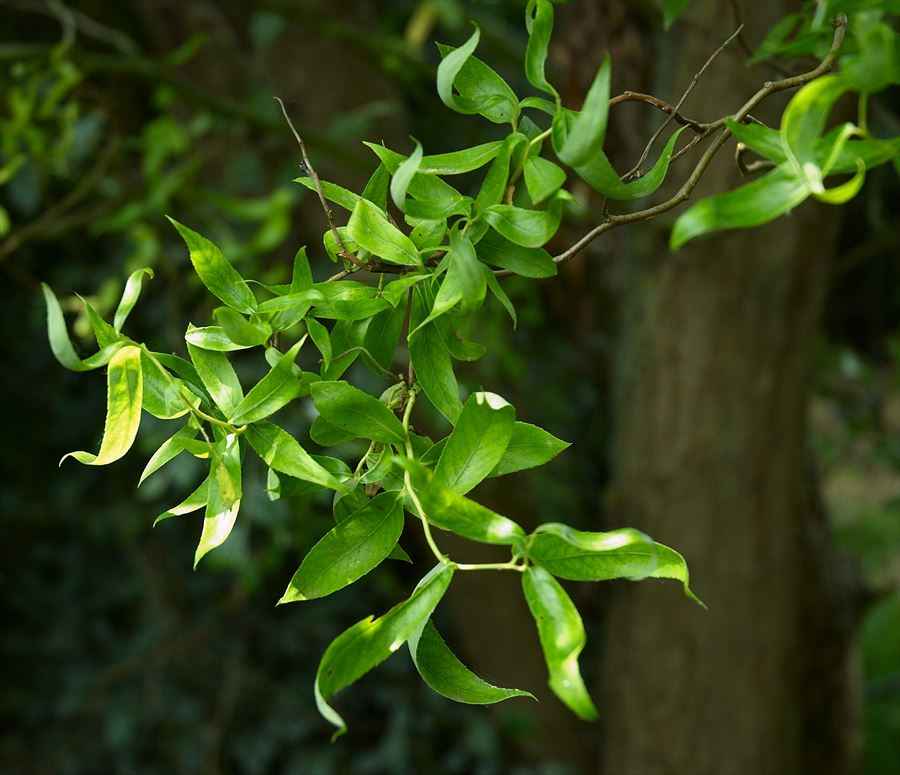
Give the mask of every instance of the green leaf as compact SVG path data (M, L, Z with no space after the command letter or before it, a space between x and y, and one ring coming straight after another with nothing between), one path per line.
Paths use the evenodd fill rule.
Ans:
M192 407L196 408L200 402L200 397L194 396L183 382L162 369L147 352L142 351L141 362L143 388L142 393L142 408L150 414L159 419L175 419L188 413Z
M306 322L308 332L310 337L322 356L322 367L325 371L330 364L333 352L332 349L330 335L328 329L317 320L313 318L309 318Z
M874 13L855 14L850 26L857 44L858 50L856 54L847 54L841 58L841 76L851 85L854 90L869 94L881 91L891 85L900 82L900 55L897 44L897 35L891 27L883 21L877 20L880 14ZM893 12L897 13L900 8L895 8Z
M474 393L468 398L438 461L434 473L435 480L442 485L460 494L467 493L489 475L503 457L512 435L515 419L515 409L496 394L489 393Z
M578 664L578 658L586 642L586 635L582 620L575 606L565 591L546 569L532 566L524 571L522 581L525 598L537 626L539 638L549 673L549 685L558 698L581 719L591 721L598 719L598 713L585 687Z
M346 731L346 723L328 703L337 692L350 685L386 659L403 645L407 640L429 617L443 596L452 578L454 570L451 565L441 564L431 571L419 584L411 596L377 619L370 616L347 629L332 642L326 650L319 665L315 683L315 695L319 713L337 728L335 738Z
M623 578L635 581L650 578L666 578L681 581L687 596L700 603L690 589L688 568L682 556L668 547L654 542L650 537L636 530L628 528L605 532L591 532L579 531L561 523L548 523L538 527L527 541L527 556L555 576L564 579L578 581L597 581Z
M279 604L323 597L351 584L372 570L388 557L400 538L404 524L402 504L396 493L385 492L377 496L332 529L311 549L292 578Z
M405 439L405 433L399 420L389 408L377 399L345 382L339 381L314 382L311 387L312 396L317 410L327 422L359 437L381 442L401 444Z
M131 273L128 278L120 301L115 312L113 326L116 332L120 332L129 315L136 303L141 293L142 283L145 276L151 279L155 276L151 268L142 268Z
M250 445L263 461L273 469L288 476L335 490L345 489L342 481L306 452L296 439L277 425L270 422L258 422L249 426L244 435Z
M410 233L410 238L421 252L422 251L439 247L442 243L447 231L447 224L445 219L419 219ZM425 275L413 275L421 280Z
M424 156L418 171L423 174L438 175L446 175L463 174L480 168L492 161L501 151L505 141L491 141L479 145L452 152Z
M817 160L821 160L821 164L828 174L845 174L855 172L858 167L857 161L861 160L867 169L871 169L884 163L900 158L900 137L888 139L871 139L848 141L839 148L836 157L832 161L830 167L826 167L826 161L835 145L835 138L833 133L829 132L820 142L817 148ZM841 128L837 127L835 132L840 132Z
M778 164L782 163L787 159L779 132L775 130L757 123L744 124L736 122L731 119L726 119L725 123L729 130L736 139L761 156Z
M380 164L371 176L362 192L362 197L370 201L381 209L387 211L387 200L390 178L389 170L384 165Z
M234 526L239 509L242 495L242 486L240 448L238 437L230 433L223 441L214 445L207 489L207 501L202 532L195 554L194 569L207 553L221 545L229 536Z
M508 270L525 277L534 278L545 278L557 275L557 267L549 253L544 248L527 248L513 243L493 230L489 230L477 245L478 254L481 260L488 264Z
M504 237L517 245L533 248L540 248L551 239L558 229L561 221L561 202L555 199L547 210L532 210L504 204L493 205L485 211L484 217L491 226Z
M98 314L94 308L87 300L78 295L79 300L83 303L87 317L96 341L100 348L105 348L117 342L120 338L118 332Z
M207 350L188 344L188 352L200 379L214 402L226 417L230 416L243 399L243 391L237 376L227 357L223 353Z
M487 273L488 286L494 296L501 304L507 312L511 319L514 329L517 325L517 315L513 304L493 273ZM454 357L458 357L454 351ZM482 353L477 356L481 357Z
M782 144L787 157L793 166L797 176L806 180L811 190L820 193L822 189L822 173L816 161L816 146L824 129L829 114L834 103L850 87L840 76L832 75L818 78L804 86L790 101L782 116L781 127Z
M453 371L452 359L439 327L434 324L423 328L408 341L411 362L415 370L417 381L432 404L452 425L462 410L462 403L459 398L459 387ZM411 323L413 329L428 316L434 300L431 290L421 284L415 287Z
M360 196L349 190L339 185L323 180L319 180L323 195L328 201L332 202L351 212L360 198ZM318 194L315 182L310 176L302 176L293 181Z
M525 534L522 528L513 521L450 489L441 483L436 476L418 461L407 458L397 458L397 462L409 473L413 489L421 502L426 517L432 525L478 542L501 545L512 545L522 540Z
M520 421L515 421L509 443L501 460L491 472L490 476L495 477L543 465L569 447L569 443L561 440L540 427Z
M47 323L49 343L54 356L59 363L66 368L73 371L87 371L96 369L106 365L119 350L126 345L126 341L120 341L102 349L97 353L83 360L78 357L68 335L62 310L56 297L51 288L43 282L41 285L47 309Z
M673 133L653 167L641 177L627 183L622 181L604 153L600 151L592 159L576 169L577 174L595 190L611 199L622 200L631 200L646 197L655 192L664 182L678 137L686 127L681 127Z
M184 501L157 516L153 523L154 528L159 523L173 517L180 516L194 512L206 506L208 494L209 481L208 476Z
M411 287L430 277L430 274L409 274L390 282L384 287L381 293L382 298L388 301L392 307L397 308L402 300L406 298L407 292Z
M404 307L398 307L391 309L385 310L372 318L365 332L364 347L374 360L382 369L390 370L396 349L401 337L406 312Z
M559 166L548 160L538 157L533 157L526 160L524 166L524 177L529 196L534 204L538 205L558 191L565 182L566 174Z
M492 205L501 203L506 192L509 178L510 161L513 153L521 143L527 142L527 138L521 132L514 132L506 138L490 166L475 201L476 210L481 213Z
M307 383L294 374L294 362L305 340L301 339L282 355L276 364L247 394L234 409L228 420L235 425L243 425L259 421L278 411L291 401L307 393Z
M361 247L391 263L421 267L422 261L414 244L409 238L388 221L384 213L368 200L360 199L353 211L348 226L350 235Z
M169 220L178 231L188 247L191 261L198 275L209 291L227 305L243 313L253 312L257 305L255 297L249 287L241 276L227 260L216 245L196 232L167 216Z
M783 165L759 178L732 191L710 197L695 204L678 218L672 232L670 243L671 249L677 249L690 240L707 233L729 229L752 227L766 223L788 212L801 203L809 196L810 192L806 181L798 176L788 165Z
M401 212L405 212L407 191L410 183L422 164L423 153L421 144L415 139L415 149L411 155L401 163L391 178L390 189L391 196L395 205Z
M494 123L515 123L519 113L518 100L515 94L505 81L492 69L483 62L472 56L480 40L480 31L476 24L473 34L460 48L454 48L438 45L443 58L437 70L437 91L442 102L452 110L464 114L480 114Z
M228 307L218 307L213 314L215 319L219 324L227 337L234 343L248 347L258 346L265 343L272 336L272 327L264 321L248 321L243 315Z
M416 668L423 679L434 691L443 696L460 703L485 705L499 702L515 697L527 697L535 699L531 692L515 689L508 689L495 686L483 680L462 663L449 648L429 618L426 623L409 637L407 645Z
M313 279L311 269L305 247L301 247L295 255L293 263L292 278L289 292L292 294L300 293L313 287Z
M858 166L857 173L849 180L844 183L828 189L823 189L820 191L812 191L815 198L828 204L837 205L844 204L859 193L865 180L865 165L862 160L858 160Z
M483 303L486 292L488 270L478 259L471 241L455 228L450 234L450 247L446 257L448 268L435 299L430 315L410 333L411 338L423 327L459 304L461 311L467 312L477 308Z
M138 487L150 476L185 451L190 442L195 441L198 431L197 426L190 423L179 430L165 441L156 451L147 463L140 476Z
M188 344L202 349L219 352L228 352L250 348L246 345L238 344L232 341L220 326L195 327L189 326L184 338Z
M137 434L140 422L143 388L141 364L141 350L137 346L129 345L117 351L109 361L107 379L108 391L106 417L103 436L99 451L96 455L85 451L75 451L64 456L60 463L70 456L87 465L106 465L123 457L131 447Z
M691 0L662 0L664 19L664 26L668 30L686 8Z
M418 172L411 180L408 187L408 194L414 201L407 201L407 217L436 220L444 219L454 214L467 214L472 199L463 195L437 175ZM386 169L393 173L398 169L406 157L378 144L367 142L365 144L377 155ZM441 158L439 157L424 157L423 162L428 158Z
M557 151L560 160L572 167L577 168L588 162L595 155L602 152L607 126L611 71L611 62L608 53L604 58L587 95L582 109L572 120L564 141ZM532 201L538 202L532 193Z
M546 78L545 69L551 35L553 30L554 16L553 6L550 0L530 0L526 9L526 25L529 35L525 58L525 71L528 81L536 88L558 99L559 94Z

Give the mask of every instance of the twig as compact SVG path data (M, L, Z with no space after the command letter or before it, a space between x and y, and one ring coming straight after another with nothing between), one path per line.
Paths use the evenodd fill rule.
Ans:
M672 105L663 100L651 95L628 90L609 100L609 108L625 102L641 102L647 104L668 115L673 116L675 121L681 125L689 127L697 132L703 132L706 125L688 118L679 113Z
M637 162L631 170L622 177L627 180L640 173L640 169L646 160L655 142L670 124L696 86L704 73L724 50L743 30L743 25L740 25L710 56L702 66L694 75L687 88L666 119L651 137Z
M327 219L331 231L339 247L341 256L358 268L365 268L366 264L358 259L355 255L348 250L338 229L335 224L332 212L323 193L320 179L309 159L304 142L294 126L282 99L276 96L274 100L279 104L283 115L300 148L303 162L306 170L313 181L316 192Z
M745 177L757 172L774 168L775 163L768 160L759 160L748 162L745 159L745 154L750 150L744 143L737 143L735 150L735 162L741 174Z
M835 32L830 50L816 68L807 72L777 81L768 81L732 116L720 119L709 126L710 131L723 127L702 156L686 181L674 195L658 205L631 213L609 214L603 221L566 250L554 257L554 263L561 263L576 255L598 236L618 226L651 219L676 207L688 199L716 154L731 134L724 124L727 118L740 122L747 118L755 107L772 94L799 87L830 71L833 67L836 56L844 41L847 25L847 17L841 13L834 21Z

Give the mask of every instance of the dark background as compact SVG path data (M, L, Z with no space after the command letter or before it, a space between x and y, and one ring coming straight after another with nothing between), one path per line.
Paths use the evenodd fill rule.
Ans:
M56 463L65 451L93 448L101 436L105 397L103 372L67 373L50 356L38 283L46 280L60 295L83 353L92 347L76 291L110 317L128 271L150 265L155 272L128 324L130 335L160 350L183 352L183 328L206 321L212 307L165 212L215 240L246 277L283 282L298 245L309 245L317 278L333 272L320 245L325 220L313 196L296 185L298 153L271 97L283 96L322 176L357 190L375 166L363 138L408 151L412 134L432 153L495 139L501 128L445 110L435 94L436 40L459 44L475 18L483 30L480 52L524 95L522 6L512 0L397 2L131 0L119 3L0 2L0 202L11 224L0 232L4 371L0 566L4 620L0 687L0 771L12 773L517 773L801 773L775 761L783 738L794 738L795 762L839 748L869 775L900 773L900 292L896 174L889 166L870 175L864 194L843 210L807 205L784 224L732 241L709 241L678 258L665 250L666 224L635 226L595 245L550 281L507 281L520 316L514 332L501 308L486 306L477 333L490 355L461 369L463 385L501 393L519 414L575 444L547 468L492 481L478 497L529 527L550 520L595 529L666 522L659 539L684 550L709 616L660 584L569 585L589 631L581 665L604 718L595 727L576 721L548 692L538 642L514 578L475 573L457 581L438 617L449 641L465 661L491 680L535 691L541 704L518 699L489 709L451 704L422 685L403 650L338 699L351 733L333 745L311 693L318 658L334 636L365 614L381 612L407 593L425 567L388 563L353 588L316 602L273 607L304 552L331 523L326 500L268 502L263 468L249 466L239 524L227 543L190 571L200 518L195 514L150 528L154 517L192 489L198 470L183 456L135 490L142 464L174 428L146 416L133 452L107 470ZM653 3L577 2L558 8L551 71L568 104L578 105L606 48L614 58L614 90L652 91L674 101L693 70L735 26L728 3L704 4L666 36ZM804 515L790 525L773 506L746 568L727 540L751 519L729 500L707 501L723 477L769 495L806 482L821 496L786 509ZM742 51L728 50L684 110L708 121L735 109L772 70L745 67ZM613 114L607 147L620 170L629 166L661 118L628 104ZM789 543L811 513L828 548L813 574L802 555L784 559L798 575L770 574L768 556ZM841 633L814 634L816 577L853 579L840 603ZM742 376L770 368L790 406L748 417ZM595 222L600 204L575 183L579 203L553 244L562 249ZM757 3L746 33L753 45L791 3ZM645 411L657 389L668 401L675 385L681 420L671 425ZM765 611L777 610L812 641L768 629ZM666 633L636 649L629 640L663 621L649 601L667 610ZM739 588L758 596L759 611L719 597ZM690 381L684 366L706 347L716 351ZM648 459L641 460L637 417L649 417ZM782 440L795 435L798 461L781 460ZM833 646L840 652L823 672L810 661ZM678 450L694 443L706 453L685 466ZM404 542L415 559L428 560L412 529ZM878 122L896 134L889 93ZM735 184L725 152L716 186ZM754 442L732 433L731 422L759 430ZM258 377L257 364L238 362L246 385ZM696 268L721 297L697 292ZM301 406L285 411L299 429L308 421ZM741 342L742 326L754 333L757 351ZM775 279L797 266L784 294ZM635 656L624 670L619 643ZM680 349L665 349L675 326ZM457 546L475 561L483 549ZM1 170L23 155L6 179Z

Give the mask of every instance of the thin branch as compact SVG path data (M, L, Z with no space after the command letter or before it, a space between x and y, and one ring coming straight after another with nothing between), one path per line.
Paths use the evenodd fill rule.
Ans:
M324 195L320 179L309 159L304 142L294 126L282 99L276 96L274 100L278 103L285 119L300 148L303 162L306 170L313 181L316 192L327 219L331 231L339 247L341 257L360 268L365 268L365 263L359 260L353 253L348 250L338 229L335 224L332 212Z
M609 100L609 108L625 102L641 102L647 104L668 115L673 117L676 122L683 126L689 127L697 132L702 132L706 129L704 124L688 118L677 112L675 108L667 102L652 95L627 90L613 98Z
M720 131L702 156L686 181L674 195L658 205L631 213L609 214L602 223L595 227L570 247L554 257L554 263L561 263L576 255L598 236L618 226L630 223L649 220L674 208L687 200L717 153L729 137L731 132L724 125L726 118L731 118L738 122L745 120L753 109L772 94L802 86L831 70L846 35L847 19L842 13L834 21L835 32L830 50L817 67L808 72L777 81L767 81L733 116L723 118L709 126L710 131L721 127Z
M741 25L714 51L702 66L694 75L687 88L667 118L651 137L637 162L631 170L622 177L625 181L639 174L641 169L656 141L670 124L694 89L705 72L730 43L743 31L743 25Z

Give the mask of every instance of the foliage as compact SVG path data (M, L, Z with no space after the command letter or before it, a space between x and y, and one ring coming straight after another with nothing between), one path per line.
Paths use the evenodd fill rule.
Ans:
M69 340L56 296L45 286L51 347L61 364L76 371L107 367L107 419L99 453L71 452L82 464L101 465L120 459L134 443L143 410L159 419L184 421L147 464L142 480L184 452L208 464L208 472L185 501L159 516L159 520L205 510L195 563L228 540L243 500L243 457L251 450L268 466L270 496L306 483L333 491L335 526L307 553L279 602L298 602L331 594L358 580L388 558L403 559L404 510L418 521L437 563L407 598L378 618L367 617L340 634L323 654L314 685L319 712L342 733L347 727L330 703L333 697L407 644L416 668L432 689L462 703L489 704L529 693L492 686L472 673L451 651L430 619L457 572L496 570L522 573L524 595L536 623L554 693L582 719L598 715L581 679L577 659L586 639L580 616L558 579L584 581L658 578L677 579L691 598L686 562L677 552L632 529L595 534L550 521L529 534L517 523L466 496L485 479L543 465L568 446L545 430L517 420L514 408L497 394L479 390L462 401L453 363L479 357L483 350L462 335L491 293L516 323L516 310L497 278L509 273L535 278L553 275L557 261L544 248L557 232L571 195L563 187L570 173L542 154L551 147L558 161L608 199L626 201L651 195L665 182L682 129L672 132L656 161L643 176L619 176L604 152L612 67L605 57L580 112L566 108L546 71L555 10L550 0L530 0L525 15L529 36L524 62L525 77L541 95L520 99L498 73L476 57L479 29L459 48L444 47L437 75L437 92L447 108L511 127L505 138L449 153L426 155L418 141L409 156L369 143L379 163L360 194L320 179L311 166L297 182L350 213L346 226L331 225L322 238L326 254L343 268L329 279L316 282L304 248L297 252L290 284L246 280L214 242L174 220L199 279L220 302L211 325L186 328L188 359L156 351L121 332L140 292L145 269L132 274L111 325L85 301L85 311L100 351L81 360ZM746 124L749 106L702 129L718 135L695 169L698 178L719 146L732 134L776 167L746 187L699 202L680 217L672 233L673 247L713 230L759 225L788 211L811 195L838 205L857 194L867 169L898 157L898 141L868 138L864 120L822 135L831 107L842 93L876 84L859 73L882 66L895 39L877 32L838 75L825 75L826 66L791 85L803 86L785 111L780 131ZM352 470L335 456L316 454L269 418L292 402L308 398L317 415L309 437L323 448L362 438L369 447ZM474 541L506 547L511 557L502 563L466 563L452 560L440 550L433 527ZM416 432L412 414L421 396L453 426L446 438L434 440ZM271 370L246 393L231 362L238 352L261 350ZM385 388L370 393L342 378L356 360ZM447 180L485 169L480 186L471 197ZM295 361L308 342L321 354L318 371L303 371ZM850 181L826 190L823 179L832 174L852 174ZM650 209L609 223L648 219L669 208ZM378 277L377 285L346 279L362 269ZM405 350L409 360L404 374L394 371ZM896 67L879 84L880 89L897 80ZM389 204L403 215L401 228ZM536 122L552 117L547 129Z

